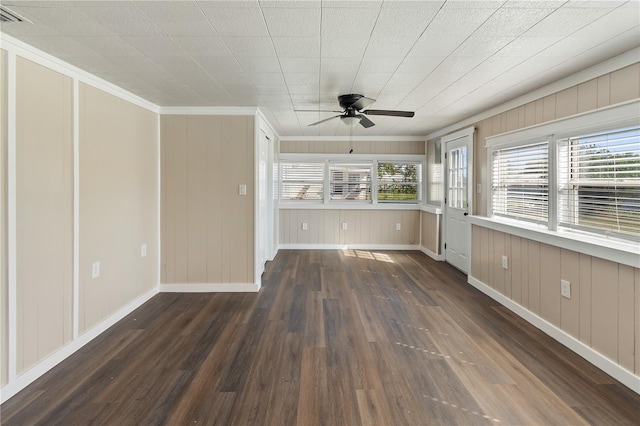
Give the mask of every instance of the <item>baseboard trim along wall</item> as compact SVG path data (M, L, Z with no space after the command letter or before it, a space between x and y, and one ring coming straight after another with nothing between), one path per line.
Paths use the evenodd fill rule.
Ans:
M435 253L432 251L422 246L419 246L419 250L425 254L430 257L434 260L439 261L443 261L444 259L443 255Z
M258 292L262 286L258 283L202 283L200 284L188 283L182 284L161 284L159 288L159 292L198 293L232 292Z
M0 404L6 401L84 346L119 321L141 306L158 293L158 287L152 289L127 304L104 320L40 362L5 385L0 391Z
M421 250L420 246L416 245L404 245L400 244L396 245L392 244L385 245L385 244L329 244L280 244L278 248L281 250L285 249L294 250L368 250Z
M468 283L498 302L525 320L551 337L625 385L635 392L640 394L640 377L636 376L631 372L604 356L567 333L495 290L486 284L469 275L468 278Z

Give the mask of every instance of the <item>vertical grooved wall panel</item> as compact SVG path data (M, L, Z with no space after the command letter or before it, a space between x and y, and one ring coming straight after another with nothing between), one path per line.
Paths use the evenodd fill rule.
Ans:
M210 116L162 115L161 119L162 127L162 150L166 155L162 177L162 224L166 235L163 239L162 260L167 269L163 277L165 284L239 284L254 283L254 116ZM246 184L246 195L239 195L239 187ZM281 226L280 233L286 235L293 231ZM288 212L280 212L280 216L286 216Z
M18 373L23 372L60 348L71 339L72 315L71 298L72 293L73 191L72 82L71 78L19 57L16 62L16 174L17 312Z
M7 164L7 158L8 136L7 125L8 121L7 110L7 52L0 48L0 387L5 385L8 380L8 276L7 268L8 260L8 245L7 234L8 230L7 217Z

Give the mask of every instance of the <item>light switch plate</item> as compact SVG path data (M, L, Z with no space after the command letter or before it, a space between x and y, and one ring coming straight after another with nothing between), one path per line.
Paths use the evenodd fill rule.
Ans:
M307 231L308 229L308 223L303 222L301 226L301 228L303 231Z
M570 300L571 296L570 282L565 280L561 279L561 296L566 298Z
M508 269L508 257L504 255L502 257L502 266L504 270Z
M401 229L401 223L396 223L396 231L400 231Z
M92 279L94 279L100 276L100 262L98 261L94 262L93 262L91 266L91 275Z
M246 195L247 191L247 185L245 184L240 184L239 187L239 195Z
M345 222L344 221L341 225L341 229L343 230L347 230L347 223Z
M142 244L141 249L141 257L146 257L147 253L147 244Z

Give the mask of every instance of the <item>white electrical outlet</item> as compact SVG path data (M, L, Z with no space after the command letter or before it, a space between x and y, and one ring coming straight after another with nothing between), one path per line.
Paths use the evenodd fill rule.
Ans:
M561 296L566 297L564 298L570 299L571 297L571 289L570 282L565 280L561 279Z
M141 249L141 257L146 257L147 253L147 244L142 244Z
M100 276L100 262L98 261L94 262L93 262L91 266L91 275L92 279L94 279Z
M482 186L481 184L477 184L477 193L480 194L482 190Z
M245 184L240 184L239 187L239 195L246 195L247 191L247 185Z
M304 223L304 221L301 226L301 228L303 231L307 231L308 229L308 223Z
M503 269L508 269L508 257L504 255L502 257L502 265Z
M341 225L341 229L344 231L345 230L347 230L347 223L345 222L344 221Z
M396 231L400 231L401 229L401 223L396 223Z

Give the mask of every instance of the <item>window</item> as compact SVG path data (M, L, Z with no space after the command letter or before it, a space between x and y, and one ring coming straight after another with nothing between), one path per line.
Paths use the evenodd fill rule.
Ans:
M630 235L640 236L640 127L636 127L615 131L568 138L558 141L558 221L560 226L579 228L596 232L617 234L621 236Z
M312 163L281 162L282 200L310 200L323 201L323 186L324 166L324 162Z
M494 215L514 218L538 222L548 222L548 175L549 171L548 142L541 142L528 145L494 150L491 155L492 167L492 211Z
M330 200L352 200L371 201L371 175L372 163L354 163L350 164L344 163L332 162L329 164L330 182Z
M461 209L466 209L468 205L467 198L467 147L460 147L449 152L448 167L448 206L451 207Z
M420 163L398 162L377 162L377 198L379 202L409 202L416 203L421 200L422 184L422 168Z

